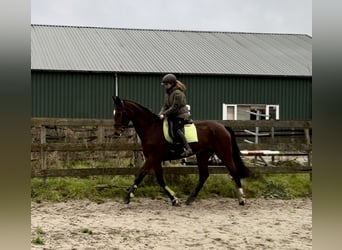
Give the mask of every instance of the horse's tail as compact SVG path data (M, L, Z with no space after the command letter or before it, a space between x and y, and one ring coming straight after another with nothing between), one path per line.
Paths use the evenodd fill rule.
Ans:
M239 176L241 178L245 178L250 176L250 171L245 165L241 158L240 153L240 151L238 147L235 134L233 130L229 127L225 127L231 135L232 150L233 156L233 160L238 170Z

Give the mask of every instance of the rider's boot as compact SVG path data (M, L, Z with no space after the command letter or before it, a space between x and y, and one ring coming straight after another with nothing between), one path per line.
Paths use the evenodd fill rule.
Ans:
M179 129L178 128L177 133L178 135L181 140L182 143L185 149L186 150L182 153L181 154L182 157L187 157L194 153L193 152L186 140L186 139L183 132Z

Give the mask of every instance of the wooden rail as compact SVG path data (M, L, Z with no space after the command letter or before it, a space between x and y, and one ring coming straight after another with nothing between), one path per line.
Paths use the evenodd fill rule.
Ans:
M113 120L109 119L77 119L43 118L31 118L31 129L35 128L40 133L40 139L32 142L31 148L31 152L36 153L40 153L41 168L37 171L32 171L31 177L73 176L80 176L82 177L94 175L132 175L136 173L137 168L102 168L80 169L55 169L47 167L47 152L59 151L64 152L77 152L88 151L92 152L111 151L142 151L141 144L137 142L131 143L116 143L114 138L110 142L106 142L105 128L110 130L113 126ZM220 121L216 121L230 127L235 131L257 127L271 132L269 141L257 144L238 143L241 150L260 150L264 149L281 151L280 155L308 155L308 166L294 167L274 167L264 166L256 168L252 167L252 172L257 173L304 173L311 172L311 158L312 146L310 137L312 126L311 121L278 121L274 120L232 121ZM59 128L61 127L81 127L80 131L89 129L96 134L91 137L95 140L89 143L79 142L47 142L47 128ZM305 138L302 143L297 143L282 142L282 138L278 139L275 135L277 129L285 129L294 130L302 130ZM183 167L164 167L164 173L181 174L197 174L197 167ZM227 173L226 168L221 166L213 166L209 168L211 173L218 174Z
M220 123L226 126L232 127L233 129L240 127L244 128L249 127L256 127L256 126L260 127L273 128L271 127L278 128L296 128L303 129L307 128L308 129L312 128L312 121L283 120L242 120L244 121L238 120L215 120ZM98 126L113 127L113 119L81 119L47 118L31 118L31 126L92 126Z
M74 169L48 169L42 170L31 175L33 177L86 177L100 175L109 175L113 176L118 175L132 175L136 174L139 168L135 167L128 168L124 167L119 168L108 168ZM311 173L312 169L311 167L302 166L290 167L274 167L264 166L262 167L250 167L252 174L272 174L295 173ZM181 175L194 174L198 174L198 169L195 165L191 167L187 166L169 167L163 167L164 174L174 174ZM228 174L226 167L222 166L209 166L209 174ZM155 174L152 170L149 174Z
M43 144L39 143L32 143L31 148L31 152L50 151L78 152L85 151L137 151L142 150L141 144L135 143L127 144L123 143L119 144L109 143L93 144L71 143L47 143ZM288 143L264 143L254 144L238 143L239 149L252 150L259 150L263 149L285 151L292 151L296 150L301 151L311 151L312 147L312 144Z

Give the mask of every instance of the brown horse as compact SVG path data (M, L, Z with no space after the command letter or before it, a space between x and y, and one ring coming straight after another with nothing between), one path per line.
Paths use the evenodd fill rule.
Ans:
M132 101L126 100L122 100L118 97L113 96L114 106L114 131L115 135L120 136L124 129L126 129L131 121L141 140L145 162L138 172L135 176L134 184L128 188L128 192L124 199L124 203L128 204L133 196L138 186L149 171L153 168L158 182L172 202L172 205L179 205L179 201L175 194L170 188L166 186L163 175L162 161L182 158L172 151L172 145L165 140L162 127L163 123L157 115L141 105ZM242 187L240 179L249 176L249 170L243 163L240 157L240 152L237 145L233 131L229 128L224 127L222 124L212 121L200 121L195 123L198 136L198 142L190 143L191 148L196 155L199 174L199 180L197 186L193 189L185 204L189 204L194 201L209 175L208 164L209 158L215 153L223 162L236 184L238 200L240 205L244 205L245 201Z

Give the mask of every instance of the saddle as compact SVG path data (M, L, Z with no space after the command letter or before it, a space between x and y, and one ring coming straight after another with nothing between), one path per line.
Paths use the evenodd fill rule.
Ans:
M187 121L184 125L184 134L186 139L188 143L197 142L198 142L197 130L195 124L190 121ZM173 129L169 129L169 124L167 119L164 119L163 122L163 131L165 139L170 143L173 143L173 136L172 134L170 135L169 131Z

